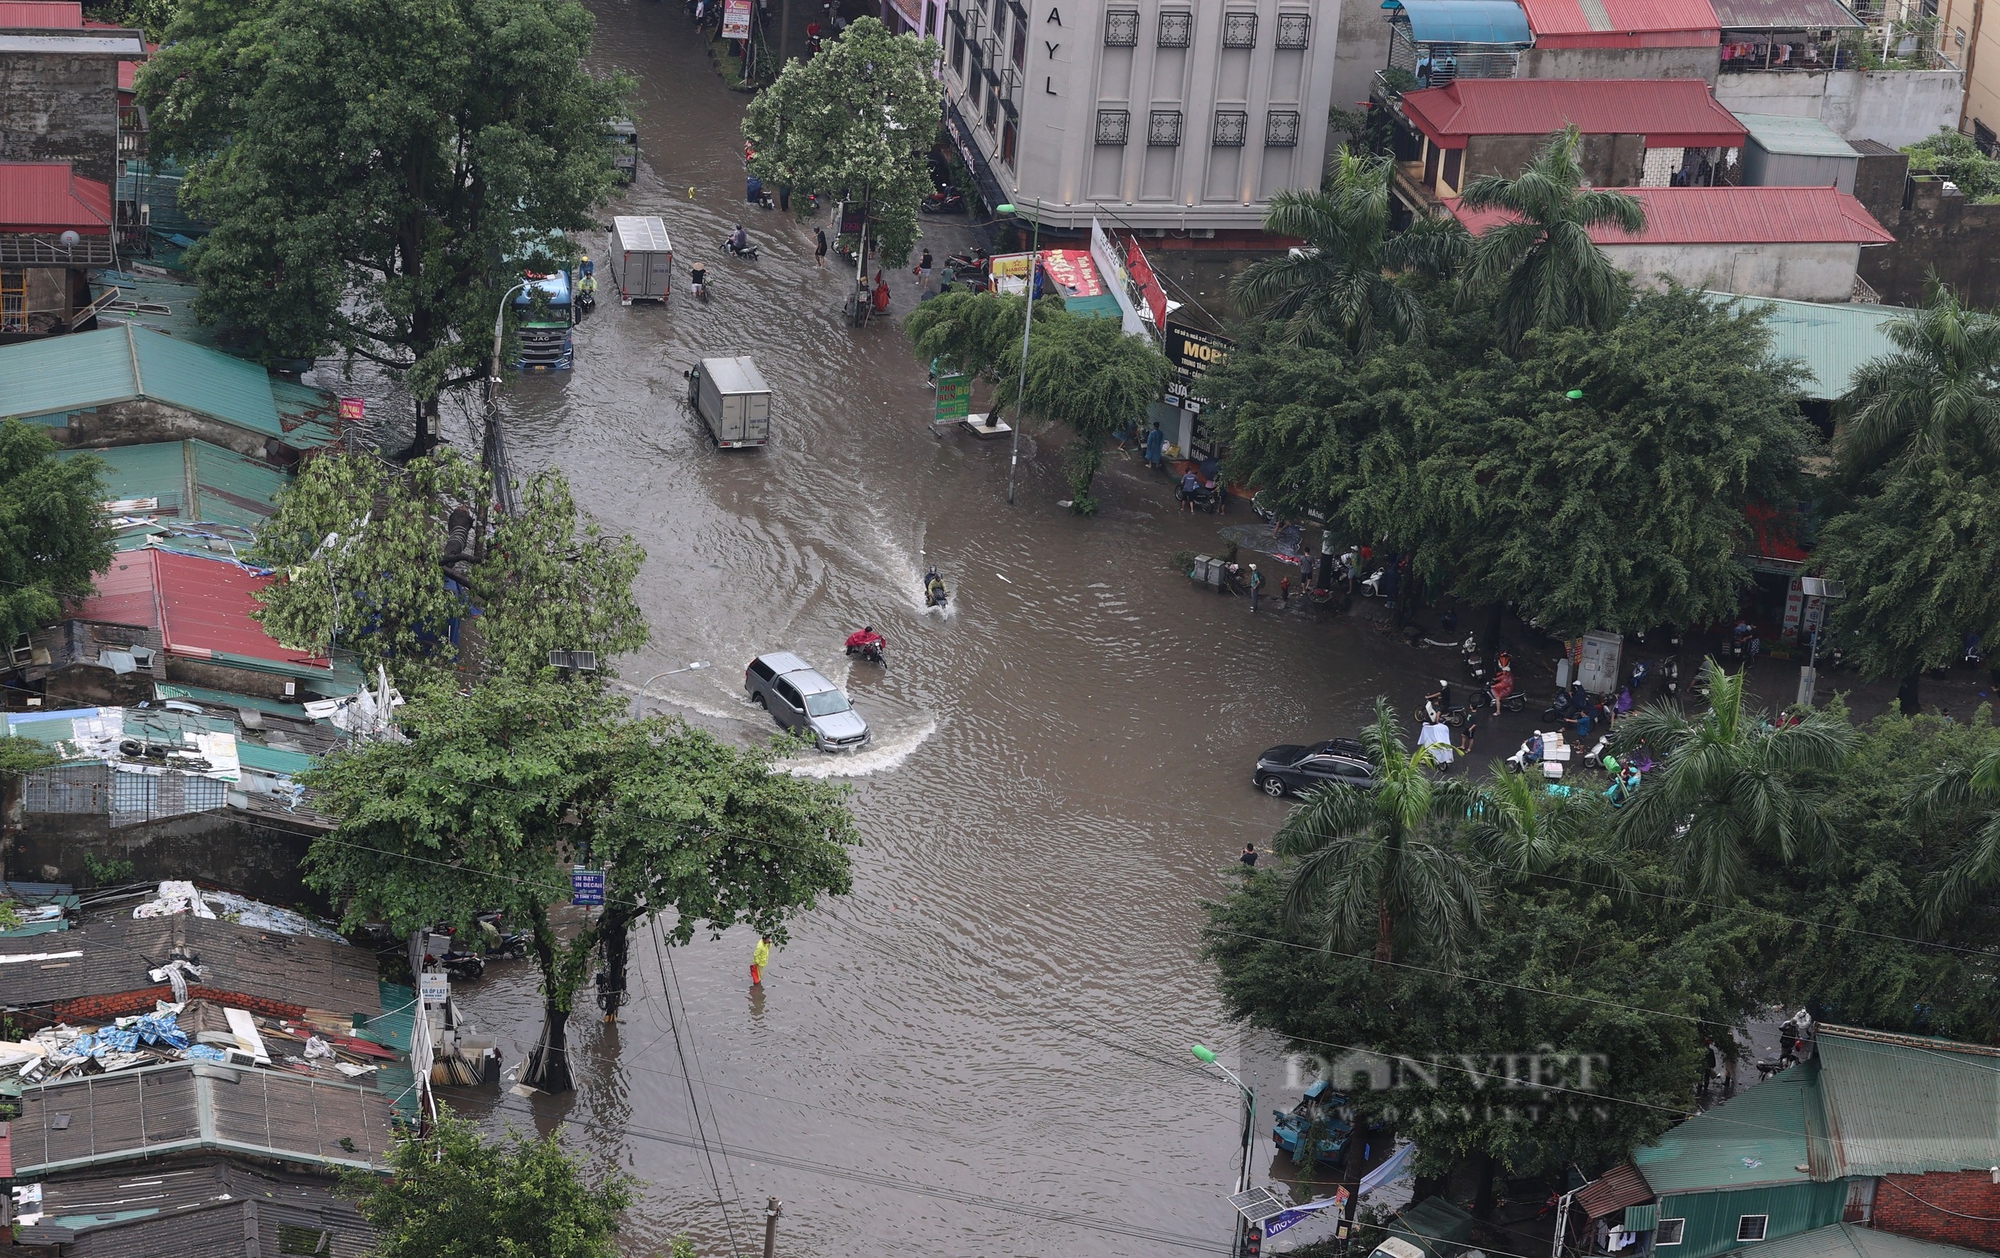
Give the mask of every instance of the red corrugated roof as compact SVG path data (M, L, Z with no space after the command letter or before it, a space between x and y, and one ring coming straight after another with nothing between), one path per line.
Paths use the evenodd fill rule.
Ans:
M81 29L84 25L81 0L0 0L0 28L69 29Z
M88 235L109 235L112 218L111 190L107 184L75 176L70 163L34 163L0 162L0 233L57 233L69 229Z
M1520 0L1538 48L1585 47L1702 47L1719 44L1720 23L1709 0Z
M1636 237L1610 227L1593 228L1592 239L1602 246L1633 244L1815 243L1842 242L1868 245L1893 243L1894 239L1855 197L1831 187L1715 187L1620 189L1643 202L1648 224ZM1466 211L1455 198L1445 203L1475 236L1509 217L1502 211Z
M1459 79L1445 87L1406 92L1401 99L1404 111L1414 125L1441 148L1463 148L1473 135L1547 135L1574 123L1586 134L1635 134L1645 136L1648 147L1742 147L1746 137L1745 127L1713 98L1706 84L1700 79L1634 80L1571 80Z
M229 561L156 550L141 550L118 554L110 568L96 578L97 594L77 608L80 618L160 629L168 653L200 659L218 653L279 662L325 662L278 644L249 614L258 607L253 595L273 581Z

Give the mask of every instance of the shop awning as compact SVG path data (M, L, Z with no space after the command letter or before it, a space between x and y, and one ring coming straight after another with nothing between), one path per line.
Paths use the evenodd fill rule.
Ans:
M1402 11L1409 24L1412 38L1418 43L1492 44L1532 45L1533 38L1525 12L1515 0L1402 0Z

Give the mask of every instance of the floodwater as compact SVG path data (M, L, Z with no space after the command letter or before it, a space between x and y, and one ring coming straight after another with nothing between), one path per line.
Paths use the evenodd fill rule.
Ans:
M655 641L619 669L631 683L697 659L714 666L657 680L646 704L750 741L773 728L741 692L741 669L755 653L792 648L845 684L876 736L851 758L807 757L795 769L848 780L865 845L855 853L854 893L799 919L759 994L747 990L748 931L665 953L635 938L635 1000L612 1027L585 1009L571 1025L578 1092L568 1097L461 1094L456 1102L495 1126L552 1131L643 1181L623 1237L629 1254L656 1254L686 1231L704 1254L760 1253L766 1196L781 1197L780 1255L1147 1255L1228 1252L1239 1111L1234 1085L1187 1053L1201 1040L1260 1088L1257 1173L1270 1173L1269 1110L1293 1102L1274 1043L1226 1024L1197 944L1202 901L1226 892L1244 842L1266 843L1285 809L1252 790L1248 769L1263 746L1351 732L1411 653L1359 627L1195 590L1171 565L1175 552L1220 549L1215 517L1177 515L1170 485L1122 458L1108 462L1096 519L1068 515L1055 438L1024 439L1018 506L1006 505L1007 444L930 432L925 374L893 323L854 330L840 320L841 277L812 266L810 229L743 205L738 120L747 97L725 90L675 4L597 0L599 62L637 75L643 174L613 212L662 215L681 258L707 259L714 300L622 308L610 299L578 330L575 372L513 382L504 406L515 471L559 466L606 527L637 536L650 554L638 586ZM762 451L717 451L685 404L682 371L699 356L748 353L777 391L773 444ZM459 994L518 1064L539 1025L532 971L503 961ZM848 666L841 640L865 622L887 634L889 667ZM918 578L936 563L955 594L948 615L924 610ZM717 244L744 214L762 261L731 262Z

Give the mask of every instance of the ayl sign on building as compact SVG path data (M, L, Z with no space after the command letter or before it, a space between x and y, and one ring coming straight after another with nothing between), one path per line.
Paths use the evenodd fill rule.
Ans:
M1164 354L1174 367L1175 377L1166 390L1168 400L1190 412L1199 413L1208 403L1200 382L1210 368L1226 360L1235 342L1229 337L1169 321L1165 324Z

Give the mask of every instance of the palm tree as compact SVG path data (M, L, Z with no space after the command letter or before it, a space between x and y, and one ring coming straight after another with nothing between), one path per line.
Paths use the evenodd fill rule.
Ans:
M1925 880L1922 906L1923 926L1932 930L1968 906L1977 894L2000 883L2000 749L1987 751L1971 763L1950 763L1914 782L1907 797L1908 810L1916 820L1936 823L1940 833L1958 833L1956 849L1944 865ZM1970 812L1982 813L1974 830L1951 824Z
M1426 315L1418 295L1395 282L1394 275L1407 271L1445 274L1463 258L1469 241L1456 220L1425 220L1398 234L1390 233L1390 159L1344 151L1324 190L1280 192L1274 196L1264 226L1275 235L1301 238L1305 244L1282 256L1252 264L1231 284L1234 295L1244 311L1285 322L1285 339L1294 344L1338 339L1352 352L1366 352L1382 339L1423 341Z
M1471 812L1469 838L1472 849L1505 875L1517 878L1564 872L1628 895L1635 889L1628 867L1600 840L1608 807L1600 796L1585 794L1562 796L1544 790L1539 777L1511 771L1497 762Z
M1897 350L1859 366L1840 405L1845 417L1835 441L1843 471L1856 476L1878 470L1905 451L1935 456L1956 436L1990 456L2000 456L2000 317L1963 306L1955 291L1932 278L1925 305L1888 326Z
M1385 701L1377 699L1375 723L1360 735L1377 780L1375 789L1333 784L1317 790L1292 812L1276 836L1275 851L1293 861L1283 912L1294 924L1310 919L1324 922L1331 947L1358 948L1371 941L1377 965L1392 961L1398 941L1428 940L1438 951L1449 955L1481 925L1483 885L1477 860L1458 842L1458 833L1476 802L1477 789L1429 773L1430 750L1408 751L1399 725Z
M1646 225L1643 203L1626 193L1590 189L1578 159L1579 130L1574 125L1557 134L1518 177L1480 176L1465 185L1460 202L1469 210L1504 210L1512 219L1490 227L1472 243L1471 262L1461 281L1461 302L1472 302L1493 293L1501 348L1515 354L1528 330L1583 326L1606 329L1616 322L1627 301L1630 281L1590 239L1591 228L1608 225L1636 234Z
M1618 724L1621 742L1645 741L1661 764L1622 812L1614 831L1620 838L1662 846L1674 855L1688 893L1722 905L1732 901L1745 878L1754 855L1773 852L1783 862L1831 848L1833 836L1821 793L1798 785L1801 773L1834 771L1854 746L1854 733L1845 720L1824 711L1814 711L1797 724L1777 725L1743 702L1746 671L1730 676L1711 658L1704 666L1712 707L1695 718L1675 704L1651 705Z

